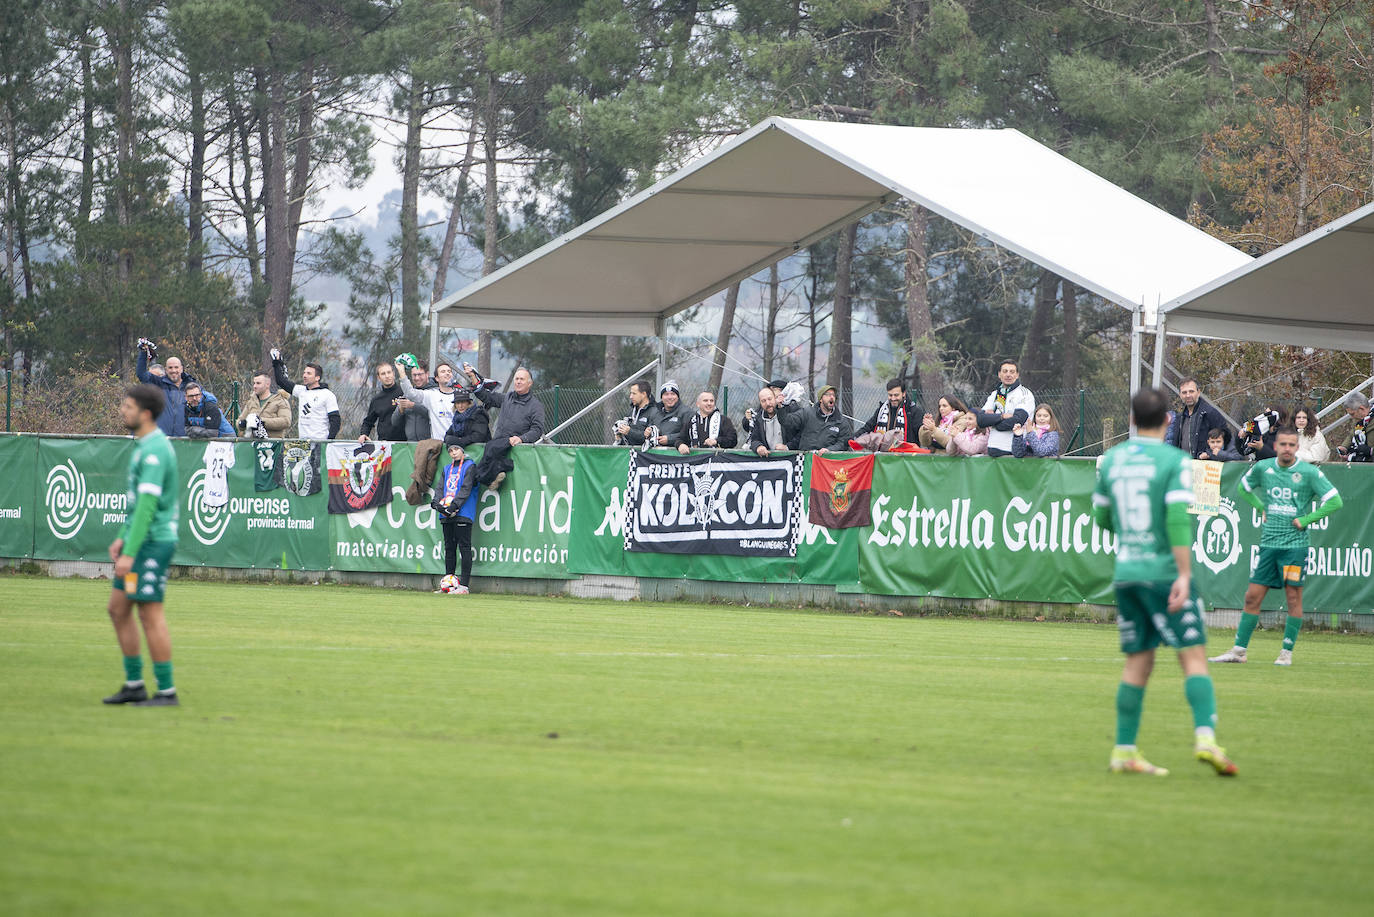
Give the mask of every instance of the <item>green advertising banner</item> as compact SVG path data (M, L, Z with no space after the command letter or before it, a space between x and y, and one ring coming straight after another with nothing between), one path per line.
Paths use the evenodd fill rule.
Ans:
M860 579L865 591L897 595L928 595L1020 601L1112 604L1113 537L1095 527L1090 510L1096 470L1093 462L879 456L874 482L873 525L860 548ZM1374 485L1374 469L1328 465L1322 469L1345 497L1348 507L1313 526L1304 594L1304 608L1316 612L1369 611L1374 608L1374 546L1374 520L1359 508ZM1257 511L1236 497L1237 484L1248 465L1234 462L1223 467L1221 513L1198 517L1192 564L1196 587L1211 607L1239 608L1257 555L1261 520ZM1283 608L1282 590L1271 590L1264 608Z
M0 436L0 466L6 470L0 478L0 557L29 558L33 556L34 544L34 528L38 513L35 497L37 487L35 478L39 439L35 436L8 436Z
M628 449L585 447L576 452L576 489L573 508L574 528L578 535L572 542L568 559L568 571L579 573L760 583L797 582L824 584L852 584L858 580L858 546L863 529L828 530L805 521L807 508L803 507L803 526L796 559L626 552L623 519L623 501L629 473ZM802 480L809 481L810 461L809 455Z
M174 560L175 564L239 568L272 568L319 571L330 568L326 515L327 493L324 489L307 497L297 496L280 487L259 493L255 488L258 454L253 443L213 444L201 441L173 440L182 484L179 545ZM211 497L216 450L231 449L232 463L227 470L227 500L218 506Z
M59 439L39 438L36 471L37 495L35 510L33 557L40 559L109 561L108 548L117 536L127 514L128 464L132 457L133 443L131 439Z
M1374 466L1328 464L1319 467L1342 495L1344 507L1310 527L1310 543L1303 595L1305 612L1369 612L1374 609L1374 518L1368 510L1374 489ZM1258 511L1238 497L1237 487L1248 463L1228 463L1223 466L1220 514L1199 519L1193 550L1193 571L1199 590L1210 606L1240 608L1249 577L1258 557L1261 517ZM1283 590L1271 589L1263 606L1267 609L1284 608Z
M482 491L473 538L475 576L571 579L567 564L571 527L575 449L571 447L522 447L512 451L515 467L497 491ZM393 445L392 466L393 501L388 505L356 513L328 516L329 548L334 568L344 570L439 574L443 573L442 532L435 512L426 504L417 508L406 504L405 495L414 465L414 443ZM481 447L475 447L468 452L474 460L480 459Z
M1112 539L1098 529L1091 519L1091 495L1096 478L1093 462L880 455L875 469L872 506L873 524L860 546L860 580L865 591L893 595L924 595L1031 602L1111 603Z
M879 455L875 471L871 527L831 531L805 522L795 559L625 552L622 514L629 452L613 448L540 447L517 450L515 470L499 491L482 493L474 537L476 574L486 576L552 578L599 574L732 582L833 584L879 594L939 596L1014 601L1110 604L1114 539L1093 524L1089 506L1096 473L1093 462ZM280 488L256 490L258 453L252 443L175 442L183 492L177 564L248 568L327 569L435 574L442 572L441 528L429 506L410 507L404 496L413 466L414 444L393 446L391 504L347 516L327 514L327 490L302 498ZM103 561L127 514L126 477L133 442L120 438L82 440L0 435L0 459L10 471L0 483L0 557ZM1322 470L1342 493L1347 507L1312 527L1303 605L1311 612L1374 611L1374 518L1366 509L1374 499L1374 467L1327 465ZM1260 515L1235 495L1245 464L1231 463L1223 468L1219 514L1198 517L1193 553L1195 582L1212 607L1239 608L1258 549ZM1282 608L1283 594L1271 589L1265 608Z

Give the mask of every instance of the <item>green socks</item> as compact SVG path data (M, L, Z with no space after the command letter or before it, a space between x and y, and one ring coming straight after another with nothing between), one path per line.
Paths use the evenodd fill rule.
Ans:
M171 661L163 662L154 661L153 666L159 693L169 693L175 690L172 677L173 665Z
M1193 675L1185 679L1185 695L1193 714L1195 728L1203 727L1214 728L1217 720L1217 709L1213 683L1209 675Z
M1117 713L1117 722L1116 745L1121 746L1134 746L1140 726L1145 688L1120 682L1116 699Z
M126 678L126 682L131 684L142 683L142 660L141 655L135 655L133 656L124 656L123 661Z
M1235 640L1235 645L1243 648L1248 647L1248 644L1259 622L1259 615L1242 612Z
M1282 645L1283 649L1291 651L1294 647L1303 619L1299 617L1291 615L1287 617Z

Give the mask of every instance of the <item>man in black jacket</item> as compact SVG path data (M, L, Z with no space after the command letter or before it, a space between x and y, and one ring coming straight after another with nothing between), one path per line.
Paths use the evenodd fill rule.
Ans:
M760 411L755 417L746 448L765 458L774 451L784 451L788 449L788 442L796 436L800 412L784 413L778 409L777 395L773 387L765 387L759 391Z
M917 433L923 417L921 410L908 396L905 382L894 378L886 384L887 397L875 410L869 421L855 430L854 439L848 443L851 449L858 451L885 451L902 442L917 443Z
M846 450L852 429L852 424L837 407L837 391L834 386L826 385L821 388L818 397L818 403L814 408L806 409L800 415L801 422L797 428L792 446L799 451L812 451L825 452Z
M1210 430L1219 429L1223 430L1225 442L1229 444L1231 436L1227 421L1215 407L1201 397L1198 382L1193 378L1186 378L1180 383L1179 393L1183 408L1166 434L1166 442L1183 450L1193 458L1202 458L1207 451L1207 437Z
M713 393L704 391L697 398L697 410L684 427L675 444L681 454L686 454L692 449L732 449L738 444L738 435L732 423L726 415L715 407L716 401Z
M680 391L676 382L668 379L660 389L659 415L657 421L658 436L655 444L661 446L675 446L681 434L683 427L692 415L691 408L680 400Z
M523 367L517 369L512 378L512 392L504 394L496 392L493 385L485 383L472 365L465 362L464 366L477 398L488 408L498 408L499 412L491 441L487 443L480 462L476 466L476 482L495 490L515 466L509 452L517 445L537 443L543 436L545 420L544 407L532 394L532 374Z
M652 428L657 430L661 414L651 395L652 387L647 379L640 379L632 383L629 390L630 414L618 421L613 430L614 445L643 446L647 429Z
M461 386L454 390L454 410L453 419L444 437L445 447L456 445L466 448L471 445L487 443L490 439L489 416L485 407L473 401L473 394L470 389Z
M397 381L395 367L390 362L381 362L376 369L376 375L381 387L369 402L368 410L361 424L358 441L367 442L375 429L376 439L389 442L402 442L406 439L403 419L396 412L396 401L404 394Z

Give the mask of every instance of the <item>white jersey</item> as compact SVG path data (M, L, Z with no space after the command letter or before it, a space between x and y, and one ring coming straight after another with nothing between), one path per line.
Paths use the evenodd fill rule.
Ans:
M328 415L339 411L336 395L331 390L323 386L308 390L304 385L296 384L290 394L298 401L298 430L300 438L315 440L327 440L329 436L329 422Z
M1013 413L1019 409L1025 412L1024 424L1032 422L1034 416L1036 404L1033 393L1024 386L1019 385L1007 395L1004 409L996 410L995 404L998 394L998 389L994 389L989 395L982 409L986 413L996 412L1002 414ZM998 430L989 426L988 448L1001 450L1008 453L1012 451L1014 435L1011 430Z
M205 506L212 507L226 506L229 499L228 471L235 464L234 444L226 442L210 442L206 447L204 458L205 482L202 501Z
M430 424L430 438L442 440L451 425L454 416L453 401L453 391L445 392L437 388L420 390L414 388L403 372L398 377L406 398L424 407L428 413Z

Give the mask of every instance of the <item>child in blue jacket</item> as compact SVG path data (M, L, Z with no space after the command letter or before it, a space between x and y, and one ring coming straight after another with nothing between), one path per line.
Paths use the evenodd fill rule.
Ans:
M441 481L431 505L439 515L443 534L445 575L452 576L461 557L461 571L458 588L452 591L467 595L473 560L472 532L480 490L475 487L475 463L466 457L463 447L449 444L448 451L452 463L443 469Z

